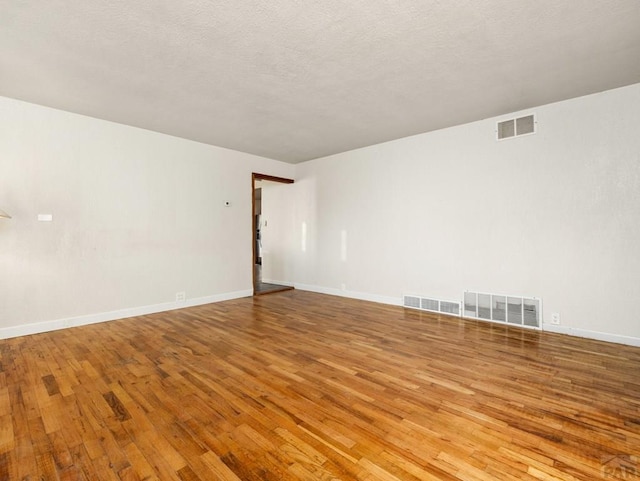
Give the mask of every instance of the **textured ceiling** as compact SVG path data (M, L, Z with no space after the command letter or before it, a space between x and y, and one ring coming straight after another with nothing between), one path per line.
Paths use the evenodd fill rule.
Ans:
M294 163L402 137L634 83L640 82L640 0L320 0L132 0L0 0L0 95Z

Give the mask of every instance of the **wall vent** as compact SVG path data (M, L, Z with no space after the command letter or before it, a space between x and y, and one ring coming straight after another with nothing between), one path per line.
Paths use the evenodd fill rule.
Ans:
M405 307L414 308L421 308L421 301L419 297L409 296L404 296L404 305Z
M531 114L526 116L504 120L499 122L497 122L496 135L497 140L502 140L519 136L531 134L535 133L537 124L534 114Z
M461 303L454 301L448 301L431 298L428 297L405 295L403 299L403 305L404 307L445 314L459 316L461 315Z
M464 294L464 309L463 313L464 317L472 318L507 324L533 328L540 328L541 322L541 299L533 297L525 297L495 294L482 293L466 291Z

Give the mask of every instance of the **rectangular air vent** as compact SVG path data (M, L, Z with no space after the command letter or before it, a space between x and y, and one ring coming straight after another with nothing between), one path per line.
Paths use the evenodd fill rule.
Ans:
M504 120L497 123L496 136L497 140L502 140L519 136L531 134L535 133L537 123L534 114L526 116Z
M440 301L440 312L454 315L459 316L460 314L460 303L456 302L442 301Z
M541 310L541 300L534 297L522 297L472 292L468 291L464 293L464 317L472 318L527 327L540 328Z
M448 301L436 299L428 297L405 295L403 299L403 306L409 308L457 316L461 316L461 303L454 301Z
M424 298L422 298L420 308L426 310L438 312L439 310L439 301L434 299Z
M409 296L404 296L404 307L417 308L417 309L421 308L421 302L419 297Z

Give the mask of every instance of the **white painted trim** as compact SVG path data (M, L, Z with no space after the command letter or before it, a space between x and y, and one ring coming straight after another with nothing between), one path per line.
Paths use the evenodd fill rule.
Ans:
M106 312L54 320L0 328L0 339L6 339L21 336L46 332L126 318L150 314L184 308L252 296L254 291L250 289L190 299L182 302L170 302L146 306L142 306Z
M320 286L294 283L295 289L319 293L368 301L399 306L403 306L402 298L391 297L359 292L349 291L339 289Z
M628 345L638 347L640 347L640 338L628 336L606 333L595 331L556 325L548 323L543 324L544 331L575 336L609 342Z

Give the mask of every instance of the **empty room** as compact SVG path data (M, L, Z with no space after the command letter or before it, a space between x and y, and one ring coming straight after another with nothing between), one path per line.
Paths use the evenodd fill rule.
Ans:
M8 0L0 2L0 481L297 480L347 481L640 480L640 4L637 0L267 1L65 1Z

